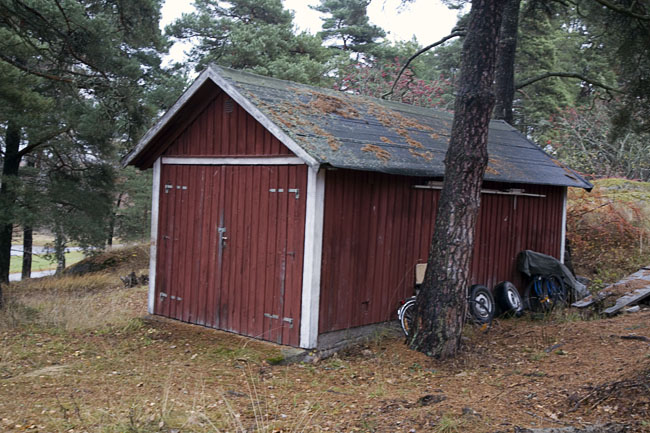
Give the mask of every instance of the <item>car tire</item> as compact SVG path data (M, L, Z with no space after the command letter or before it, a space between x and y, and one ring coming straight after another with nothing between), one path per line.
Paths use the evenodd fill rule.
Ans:
M494 295L498 306L502 314L509 314L519 316L522 314L524 307L522 299L515 285L508 281L503 281L495 286L494 291Z
M487 287L482 285L477 284L470 287L469 311L474 321L480 324L490 323L494 317L495 309L495 303L493 295Z

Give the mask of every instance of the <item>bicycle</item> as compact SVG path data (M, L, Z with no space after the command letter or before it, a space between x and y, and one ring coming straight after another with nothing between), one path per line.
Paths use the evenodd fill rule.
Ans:
M556 275L553 274L549 275L534 275L525 290L524 295L528 309L533 312L539 312L546 313L552 311L556 306L563 306L567 304L568 300L568 295L562 279Z
M495 313L495 302L491 293L487 287L480 285L473 285L470 289L470 294L466 299L468 303L468 319L472 319L475 323L483 326L489 328ZM405 301L404 304L399 307L397 312L400 325L405 335L408 336L412 325L415 313L415 308L416 296L412 296Z

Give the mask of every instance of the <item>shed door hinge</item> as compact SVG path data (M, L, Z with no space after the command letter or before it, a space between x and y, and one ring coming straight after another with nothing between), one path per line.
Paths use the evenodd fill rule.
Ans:
M290 188L286 190L287 193L293 193L295 197L295 199L299 199L300 196L298 188ZM280 188L271 188L270 187L269 192L274 193L282 193L286 191L284 190L286 189Z
M180 297L172 295L171 296L166 294L165 292L161 292L160 291L159 296L161 300L164 298L168 297L172 300L182 301L182 297Z
M290 328L293 328L293 318L288 317L284 317L283 319L282 317L282 321L288 323ZM281 318L277 315L268 313L264 313L264 317L265 317L276 320L277 320Z
M168 194L169 190L171 190L175 188L179 190L187 190L188 188L187 186L183 185L177 185L175 186L171 184L165 184L164 189L164 193L167 194Z

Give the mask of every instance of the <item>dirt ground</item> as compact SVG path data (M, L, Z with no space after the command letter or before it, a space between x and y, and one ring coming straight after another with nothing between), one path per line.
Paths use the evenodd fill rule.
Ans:
M110 298L118 300L120 318L100 325L69 329L60 324L45 326L36 321L0 328L0 429L7 431L58 432L215 432L219 431L318 432L514 432L516 427L584 426L615 421L629 425L633 432L650 432L650 342L650 309L606 319L583 319L571 310L540 321L527 318L497 320L487 334L468 326L463 354L453 361L439 362L407 349L402 337L377 335L371 341L314 364L272 365L280 359L281 347L223 332L146 316L146 287L127 289L114 286ZM96 291L89 295L97 303L103 303L106 295ZM84 302L84 308L92 308L92 302Z

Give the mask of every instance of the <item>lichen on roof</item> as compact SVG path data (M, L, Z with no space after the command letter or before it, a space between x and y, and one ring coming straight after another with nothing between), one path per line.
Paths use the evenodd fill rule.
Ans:
M367 144L360 149L362 150L360 151L373 153L377 158L385 162L389 160L390 160L391 156L390 153L381 147L373 144Z
M409 152L413 155L424 159L428 161L430 161L434 158L434 154L430 151L419 152L413 149L409 149Z

